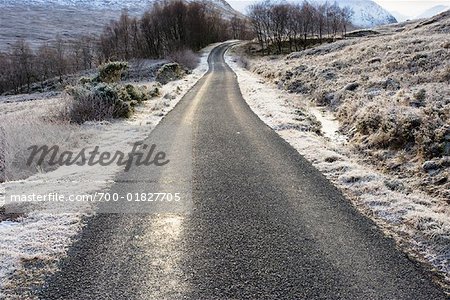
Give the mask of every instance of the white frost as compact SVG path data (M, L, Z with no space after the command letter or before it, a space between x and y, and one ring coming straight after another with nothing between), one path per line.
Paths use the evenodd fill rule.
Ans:
M53 202L36 206L34 211L17 220L0 222L0 291L11 284L10 278L14 273L23 269L22 261L36 258L48 262L55 262L64 255L73 238L82 228L82 217L94 214L94 210L89 203L85 203L81 206L77 206L77 213L55 213L58 209ZM136 113L132 119L123 121L92 123L85 124L82 129L90 139L90 145L94 144L106 151L129 150L130 144L141 140L148 136L149 130L155 127L158 123L178 102L182 97L208 70L207 58L211 49L216 45L211 45L203 50L200 64L191 74L180 80L167 83L162 89L162 95L160 99L147 101ZM106 189L114 183L114 176L122 169L116 165L102 167L86 166L63 166L52 172L34 175L26 180L9 182L0 185L17 194L26 194L30 190L38 194L58 193L67 195L72 194L76 195L87 194ZM162 101L166 104L155 109L155 103ZM162 98L167 93L173 94L171 100Z
M238 64L239 58L233 58L231 54L226 56L227 63L236 73L243 97L255 113L269 126L306 158L349 198L358 209L376 222L383 230L387 231L397 239L405 242L412 255L419 253L418 259L424 259L445 275L450 281L450 207L442 206L442 202L435 199L420 191L403 190L397 178L382 173L358 159L349 147L343 144L342 140L333 138L335 133L336 126L332 118L320 116L321 112L314 109L308 108L308 102L300 96L288 93L280 89L251 72L244 69ZM298 115L293 112L301 108L304 115L316 115L326 124L325 137L318 135L312 131L302 130L301 126L289 126Z

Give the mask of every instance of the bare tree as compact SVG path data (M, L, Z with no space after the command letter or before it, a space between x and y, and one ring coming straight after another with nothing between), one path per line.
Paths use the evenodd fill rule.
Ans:
M12 62L13 74L15 74L15 82L17 83L16 88L20 88L21 86L26 85L28 92L33 79L34 74L33 71L33 53L29 44L24 39L20 39L12 45Z
M286 4L282 4L278 5L271 6L270 13L270 17L272 21L272 32L277 49L278 54L282 54L282 47L288 32L288 22L289 8L291 7Z
M351 23L352 10L347 7L341 9L335 2L332 6L327 2L320 4L313 5L306 1L300 4L273 3L268 0L253 4L249 8L249 14L251 27L262 49L262 53L270 54L270 45L274 45L277 53L282 53L283 44L287 41L289 45L289 49L291 52L294 45L297 52L300 44L303 44L303 49L308 46L309 40L316 39L321 42L325 33L335 38L340 31L344 37L348 27Z
M246 20L236 15L230 20L230 25L233 39L245 39L248 35L247 31L247 27Z
M302 21L302 26L304 41L304 48L306 48L307 44L307 42L308 34L314 32L314 28L315 14L316 13L315 9L312 5L305 1L301 7L301 15L303 22Z
M341 11L341 22L343 33L341 34L345 37L347 33L347 29L350 24L351 26L351 17L352 17L354 13L352 9L348 7L344 7Z
M263 25L264 11L265 9L262 3L258 3L250 6L249 11L249 16L251 21L251 25L257 39L263 51L266 47L267 46L265 37L264 24Z
M37 61L36 65L37 69L37 73L39 74L39 79L41 82L46 80L54 76L55 76L54 67L54 63L56 59L56 50L50 47L48 43L45 43L39 47L37 51Z
M329 6L328 2L325 2L325 3L317 5L316 7L315 16L315 21L317 24L317 28L319 36L319 39L322 40L324 31L327 25L327 14L328 6Z
M264 49L267 49L267 54L270 54L269 49L269 44L273 43L272 27L271 12L272 3L268 0L250 6L249 11L249 15L251 19L251 23L255 34L259 42L264 54Z
M53 46L56 52L55 65L56 63L55 68L60 81L61 83L63 80L63 75L67 74L67 68L66 47L66 42L64 41L58 36Z
M57 76L62 83L64 75L81 70L89 69L99 64L112 60L125 60L147 58L158 58L170 55L172 52L192 50L196 51L212 43L231 38L244 38L247 34L247 25L245 21L237 16L231 20L225 20L218 12L207 7L205 3L197 2L167 1L169 2L156 2L153 7L140 18L131 17L125 9L118 20L113 20L104 28L100 37L84 36L68 41L57 36L54 42L43 44L34 52L26 41L20 39L10 47L9 51L0 54L0 93L13 90L18 93L24 86L29 90L33 82L43 81ZM231 27L234 35L228 34Z

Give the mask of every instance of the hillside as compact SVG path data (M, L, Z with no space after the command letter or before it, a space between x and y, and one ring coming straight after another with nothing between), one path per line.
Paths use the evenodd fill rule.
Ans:
M140 12L150 7L154 2L168 2L161 0L145 0L141 1L133 0L126 0L122 1L118 0L96 0L92 1L82 0L4 0L0 2L0 6L8 7L12 7L16 6L21 7L45 7L52 8L61 6L82 9L112 10L116 10L127 9L133 12L135 11ZM220 10L225 14L236 13L230 5L224 0L201 0L197 2L203 2L210 6ZM183 0L186 2L192 2L195 0Z
M294 146L333 182L354 199L356 205L387 228L395 231L403 244L422 260L426 260L450 282L449 254L450 250L450 91L450 10L430 19L385 26L370 31L370 36L350 38L282 56L261 56L246 54L256 47L251 44L237 51L234 61L251 72L246 71L244 79L259 75L254 84L244 84L243 95L249 97L251 105L262 119ZM284 92L279 95L265 90L271 86ZM316 133L317 119L321 124L320 134Z
M416 17L416 19L421 19L430 18L432 17L448 10L450 10L450 6L441 5L437 5L427 10L421 14Z
M354 25L358 27L365 28L369 28L381 25L396 23L397 21L394 16L382 7L373 1L369 0L342 0L340 1L336 1L341 8L346 7L350 7L353 11L353 15L351 20ZM314 0L311 2L322 3L326 2L326 0ZM327 1L332 2L334 1Z
M31 42L32 45L37 45L44 42L53 40L57 34L66 39L74 38L80 35L98 34L109 21L118 18L123 8L128 10L131 15L139 16L150 7L156 1L146 0L142 1L132 0L118 1L120 0L98 0L94 1L78 0L0 0L0 7L0 51L4 50L19 38L23 38ZM218 11L225 18L231 18L235 15L244 16L236 11L224 0L202 0L197 2L205 3L208 8ZM187 2L194 2L191 0L183 0Z
M450 12L446 12L428 20L383 27L383 35L373 31L372 36L345 40L300 52L293 53L279 61L267 59L255 65L255 72L273 80L281 87L304 96L319 105L327 106L341 122L341 130L347 134L352 144L366 155L368 161L375 163L387 171L410 176L408 180L414 181L414 185L444 198L449 197L448 160L450 153L450 91L448 83L450 79L450 51ZM434 165L432 169L421 165L427 162ZM406 160L410 162L406 164L399 163Z

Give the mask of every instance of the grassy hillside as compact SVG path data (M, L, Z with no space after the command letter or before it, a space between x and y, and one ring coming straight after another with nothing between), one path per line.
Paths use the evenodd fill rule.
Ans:
M53 7L50 12L48 7L31 7L25 8L18 6L1 7L0 16L0 51L4 51L19 38L25 39L36 47L45 42L50 42L54 40L57 35L66 40L75 38L81 35L100 34L106 24L120 16L120 10L102 11L90 10L92 11L81 10L71 7Z
M305 100L327 108L333 112L340 122L342 132L348 137L350 145L369 161L384 171L406 179L412 185L444 199L450 199L449 167L450 163L450 11L427 21L388 26L365 32L360 32L352 36L359 36L294 53L284 57L273 57L255 58L249 61L250 69L275 83L281 88L300 95Z

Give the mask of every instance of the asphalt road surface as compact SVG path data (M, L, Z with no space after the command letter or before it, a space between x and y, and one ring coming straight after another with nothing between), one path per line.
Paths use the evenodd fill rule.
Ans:
M179 211L162 209L155 213L125 214L99 214L88 221L77 242L70 248L68 257L61 262L61 270L49 279L40 294L41 299L320 299L445 299L443 292L433 283L429 274L395 248L394 242L383 235L373 222L359 214L334 186L318 171L256 116L242 98L235 75L225 63L223 57L229 43L214 48L209 59L210 70L185 96L156 129L179 150L178 155L192 155L192 172L176 165L163 176L176 179L180 186L192 185L192 202ZM146 190L146 169L140 168L119 175L112 191ZM164 134L166 124L172 126L172 133ZM182 133L186 127L192 128L192 135Z

